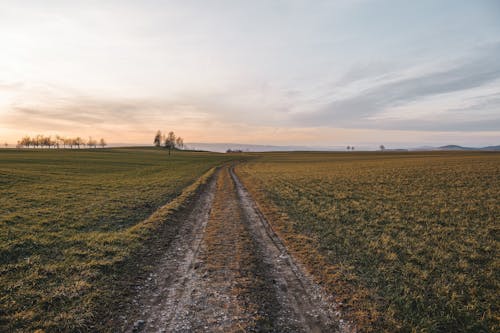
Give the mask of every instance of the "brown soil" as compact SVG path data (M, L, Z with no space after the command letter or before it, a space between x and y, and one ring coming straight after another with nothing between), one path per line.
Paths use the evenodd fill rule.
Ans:
M153 271L137 286L129 305L125 306L118 320L112 322L115 330L128 332L352 332L349 326L340 319L334 303L291 256L258 209L252 199L230 167L223 167L187 211L178 213L184 218L175 237L162 252Z

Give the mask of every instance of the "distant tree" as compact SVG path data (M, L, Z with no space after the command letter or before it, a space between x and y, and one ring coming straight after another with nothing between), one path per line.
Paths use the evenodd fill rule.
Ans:
M51 141L50 137L46 137L42 135L41 134L39 141L41 148L46 147L50 148L50 139Z
M74 144L74 139L70 138L65 138L64 141L64 145L65 147L68 146L72 149Z
M160 147L163 140L161 131L159 130L158 130L154 138L154 144L156 147Z
M59 148L60 148L60 144L62 143L62 137L58 135L56 135L56 147Z
M42 145L43 141L43 136L41 135L37 135L35 139L34 145L37 147L35 148L37 148Z
M168 150L169 152L169 156L171 155L171 151L176 148L175 147L176 137L173 131L170 131L165 139L165 146Z
M6 141L4 144L5 148L8 148L9 145Z
M102 147L100 148L104 148L107 144L106 142L102 137L99 142L99 145Z
M29 136L25 136L20 140L19 144L21 147L25 147L29 148L30 146L32 141L30 137Z
M177 137L176 140L176 147L179 149L183 149L184 147L184 142L182 137Z
M384 145L380 145L379 147L381 151L384 151L385 150L385 146Z
M51 147L55 147L56 145L56 141L50 136L47 137L43 136L42 137L42 147L46 147L50 149Z
M97 146L97 141L92 138L93 137L89 137L89 140L87 142L87 146L90 148L96 148Z
M79 150L80 148L80 146L84 144L84 142L82 138L80 137L78 137L74 139L74 146L75 144L78 148Z
M106 144L103 138L100 143L96 140L89 137L88 141L83 140L81 137L71 138L66 138L56 135L54 140L51 136L40 135L34 136L36 137L25 136L20 140L17 141L16 147L21 148L31 148L29 147L38 148L59 148L62 144L64 148L68 147L71 148L76 147L80 148L81 146L85 147L86 146L90 148L97 148L98 144L104 147ZM6 142L5 147L9 146Z
M355 147L353 146L351 146L351 151L354 151L355 149Z
M349 151L351 148L352 147L348 146L345 148Z

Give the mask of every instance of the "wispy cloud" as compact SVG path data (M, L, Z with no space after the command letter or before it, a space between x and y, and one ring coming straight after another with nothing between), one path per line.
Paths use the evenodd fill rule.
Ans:
M431 72L415 73L408 77L408 73L370 76L363 76L361 72L351 73L339 82L344 86L338 86L331 88L334 92L331 97L324 97L334 99L317 110L297 114L295 118L297 122L312 125L323 125L372 128L392 128L396 126L400 129L445 130L491 130L498 127L500 120L500 102L497 95L483 96L474 104L450 109L443 108L432 110L432 104L425 110L409 107L405 109L400 108L398 114L393 113L391 118L384 116L384 112L391 108L404 106L423 99L431 97L438 98L447 94L466 91L493 84L500 92L500 61L500 44L496 44L482 50L472 58L462 60L459 65L444 65L452 68L434 68ZM358 85L348 97L338 96L337 90L348 90L350 85ZM478 118L477 110L488 110L488 117L481 116L482 120ZM447 117L443 119L431 116L437 113L447 112ZM453 118L460 111L462 112L461 117ZM463 117L463 111L467 111L467 116ZM409 118L407 113L412 113ZM438 102L434 107L438 108ZM460 94L455 97L460 98Z

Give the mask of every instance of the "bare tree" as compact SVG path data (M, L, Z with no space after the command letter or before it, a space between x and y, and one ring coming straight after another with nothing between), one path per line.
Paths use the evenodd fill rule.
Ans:
M170 131L167 136L165 140L165 146L168 150L169 152L169 156L171 155L171 151L176 148L175 147L176 137L173 131Z
M65 147L68 146L72 149L73 148L74 140L71 138L66 138L64 139L65 145Z
M10 147L9 146L9 145L6 141L4 144L5 149L6 148Z
M56 143L56 147L59 148L60 148L60 144L62 141L62 140L61 136L57 135L56 136L56 141L55 139Z
M183 149L184 147L184 142L182 137L177 137L176 140L176 147L179 149Z
M67 140L66 138L62 137L60 137L60 142L63 146L63 148L66 148Z
M74 143L78 148L79 150L80 148L80 146L84 144L83 139L80 137L78 137L74 139Z
M93 137L89 137L89 140L87 142L87 146L90 148L96 148L97 146L97 141L92 138Z
M154 144L156 147L160 147L163 140L162 139L162 134L160 130L158 130L154 138Z
M99 142L99 145L102 147L100 148L104 148L107 144L106 142L102 137Z
M57 134L54 140L51 136L38 135L34 137L25 136L20 140L17 143L16 147L20 148L24 147L29 148L31 147L36 148L59 148L62 143L65 149L68 145L71 149L75 146L79 148L82 146L86 146L90 148L97 148L98 144L98 141L91 138L90 136L87 142L80 137L72 138L65 138L58 135ZM104 147L106 144L104 140L105 139L101 139L100 145ZM6 148L8 145L6 143Z
M385 150L385 146L384 145L380 145L379 147L381 151L384 151Z
M28 136L24 136L20 141L19 143L20 145L21 146L29 148L32 142L31 138Z
M44 141L45 145L50 149L51 147L55 147L56 145L56 141L50 136L46 137L45 136Z
M43 136L41 135L37 135L35 139L35 142L34 143L36 147L37 148L43 144Z

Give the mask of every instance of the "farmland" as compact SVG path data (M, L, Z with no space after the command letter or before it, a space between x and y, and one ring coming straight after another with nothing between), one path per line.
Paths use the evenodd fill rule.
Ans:
M169 157L163 149L123 149L73 150L0 150L0 331L68 330L85 330L109 299L116 274L130 274L118 270L148 238L155 225L145 225L141 222L166 203L182 204L174 200L187 190L194 190L195 180L229 158L219 154L186 152L178 152ZM156 212L164 220L169 210Z
M117 148L88 150L0 150L0 331L100 331L133 330L142 319L153 330L209 327L218 330L240 327L301 331L321 327L336 327L332 304L319 302L325 290L339 306L340 314L362 332L494 332L499 330L499 280L500 154L484 152L356 153L324 153L314 152L227 154L176 152L171 156L162 148ZM291 254L311 273L312 281L280 246L275 231ZM238 160L234 169L228 164L215 173L213 167Z
M362 331L445 332L498 332L500 328L499 306L500 258L499 248L500 190L500 154L493 153L457 152L442 153L423 152L419 153L281 153L265 154L238 166L236 170L263 212L294 255L300 258L320 283L335 295L337 301Z

